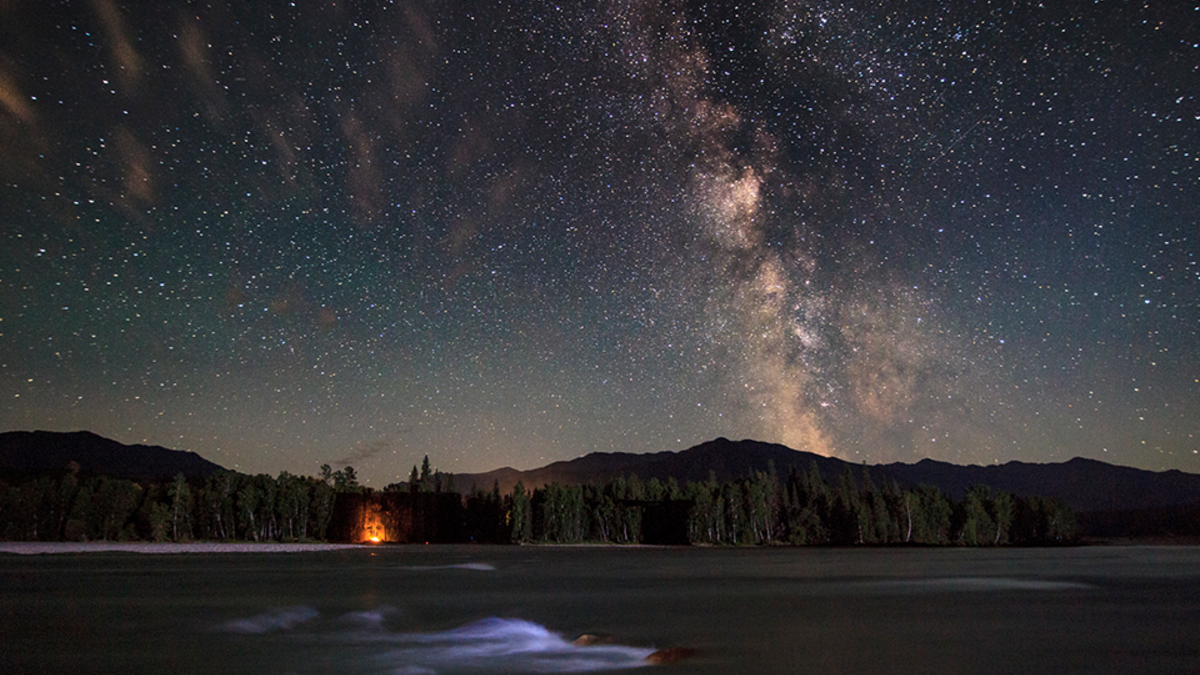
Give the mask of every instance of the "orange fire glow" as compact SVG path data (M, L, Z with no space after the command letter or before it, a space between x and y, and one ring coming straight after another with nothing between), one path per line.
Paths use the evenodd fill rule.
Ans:
M379 543L383 540L385 533L385 528L379 513L369 511L363 515L361 534L361 542Z

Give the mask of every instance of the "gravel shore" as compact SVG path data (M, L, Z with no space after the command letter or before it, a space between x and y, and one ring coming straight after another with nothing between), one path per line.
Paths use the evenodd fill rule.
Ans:
M0 554L36 555L41 554L71 554L105 552L122 552L148 554L223 553L300 553L359 548L363 546L348 544L274 543L126 543L104 542L73 543L59 542L0 542Z

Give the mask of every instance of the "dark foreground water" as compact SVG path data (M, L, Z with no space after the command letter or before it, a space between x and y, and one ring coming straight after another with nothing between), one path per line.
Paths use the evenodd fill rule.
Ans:
M993 550L877 550L475 547L379 547L374 549L297 554L142 555L121 553L39 556L0 555L0 673L337 673L341 674L496 673L609 671L642 666L644 656L662 647L686 647L697 652L683 663L651 667L662 673L849 673L869 675L928 673L1200 673L1200 549L1147 547ZM611 635L612 644L572 645L580 634Z

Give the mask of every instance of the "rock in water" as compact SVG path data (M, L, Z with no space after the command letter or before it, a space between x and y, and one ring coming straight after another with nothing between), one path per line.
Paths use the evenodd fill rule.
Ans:
M571 643L576 646L587 646L600 645L615 644L615 639L610 635L582 634Z
M674 647L656 651L646 657L645 661L654 665L674 663L694 656L696 650L680 647Z

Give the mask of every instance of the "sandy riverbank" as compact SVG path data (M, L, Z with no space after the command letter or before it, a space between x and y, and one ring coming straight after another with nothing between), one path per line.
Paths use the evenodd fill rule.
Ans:
M344 544L294 543L180 543L127 543L105 542L72 543L62 542L0 542L0 554L36 555L41 554L69 554L107 552L118 552L152 554L217 553L301 553L359 548L359 545Z

